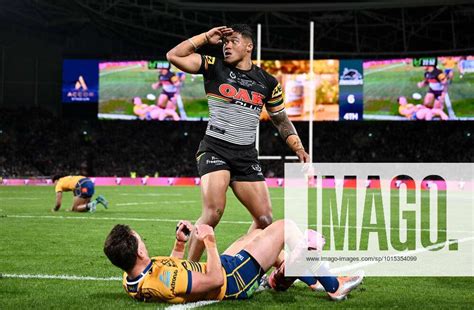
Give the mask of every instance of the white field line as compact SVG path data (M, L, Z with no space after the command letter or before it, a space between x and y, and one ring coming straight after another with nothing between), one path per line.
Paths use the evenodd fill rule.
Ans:
M123 279L120 277L99 277L87 276L65 275L58 275L36 274L18 274L0 273L0 279L4 278L15 279L38 279L57 280L80 281L120 281ZM188 304L172 305L165 308L165 309L176 310L183 310L192 309L200 307L205 306L219 302L218 300L211 300L207 301L201 301L189 303Z
M120 281L123 279L120 277L97 277L87 276L65 275L57 275L35 274L16 274L0 273L0 278L9 278L32 279L53 279L66 280L79 281L77 280L86 281Z
M168 193L170 194L164 193L145 193L141 194L137 193L138 194L125 193L121 193L118 195L125 196L137 196L141 197L146 196L183 196L183 194L178 194Z
M406 65L405 63L398 63L385 67L381 68L368 71L369 70L365 70L364 75L368 75L379 72L388 70L394 68Z
M393 256L403 257L426 252L431 250L436 249L442 245L449 245L455 243L462 243L474 240L474 236L471 236L457 240L453 240L439 243L428 247L415 250L408 251L396 254L389 254ZM349 265L342 267L331 269L330 271L335 274L362 268L362 267L377 264L380 262L376 261L367 261L365 262L361 262L353 265Z
M184 304L177 304L166 307L165 309L174 310L185 310L192 309L205 306L219 302L219 300L208 300L204 301L200 301Z
M3 197L0 199L5 200L39 200L43 198L26 197Z
M144 202L139 202L121 203L117 203L114 205L119 206L140 205L153 205L172 204L192 203L197 203L201 201L195 200L178 200L176 201L164 201Z
M177 223L180 219L154 218L129 218L107 217L94 217L91 215L90 217L80 216L59 216L47 215L43 216L31 215L4 215L4 218L24 218L47 219L88 220L94 220L117 221L128 221L151 222L173 222ZM252 224L252 221L228 221L224 220L219 222L223 224L243 224L247 225ZM447 230L439 230L440 232L447 231L457 233L474 234L474 231L456 230L449 229ZM438 232L437 229L417 229L399 228L404 231L408 230L423 231ZM355 229L373 229L373 227L356 226ZM333 227L330 225L317 225L322 227ZM309 227L316 227L316 224L310 224ZM348 228L353 228L353 226L345 226ZM391 230L391 228L389 227L386 229Z
M142 66L140 65L133 65L133 66L121 68L119 69L113 70L102 72L100 73L100 77L115 73L119 72L126 71L134 69L139 68Z
M94 220L117 221L127 221L150 222L170 222L177 223L180 219L176 219L144 218L118 218L104 217L100 218L91 216L89 217L83 217L77 216L79 217L65 216L52 216L54 215L46 216L24 215L5 215L6 218L25 218L46 219L50 219L85 220ZM248 225L252 224L252 221L220 221L220 223L227 224L243 224Z

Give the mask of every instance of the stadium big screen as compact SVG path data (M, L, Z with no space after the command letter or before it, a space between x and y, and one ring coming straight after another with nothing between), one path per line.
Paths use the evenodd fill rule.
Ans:
M377 60L314 60L313 65L313 75L309 74L310 66L309 60L262 60L261 67L277 78L283 89L287 113L292 121L306 121L310 119L310 111L313 110L313 120L319 121L394 120L474 120L474 56L450 56ZM207 98L204 89L203 76L199 74L186 74L163 60L124 60L120 61L74 60L64 60L63 102L69 103L89 101L98 103L98 119L119 119L148 121L183 120L208 120ZM98 82L98 90L86 91L83 86L94 85ZM269 116L264 110L261 116L261 120L268 120ZM93 99L83 96L92 93Z
M474 120L474 56L447 56L445 57L432 57L374 60L365 60L363 65L364 69L364 119L375 120L440 120L444 119L455 120Z
M204 89L203 78L201 74L187 74L164 61L116 61L114 62L100 62L99 67L99 79L100 83L99 100L99 118L104 119L174 120L207 120L208 116L207 98ZM314 69L315 73L312 88L309 73L309 61L302 60L282 61L262 61L261 66L270 73L275 76L282 85L284 91L288 114L292 120L308 120L311 101L311 90L315 90L314 111L314 120L338 120L338 60L322 60L314 62ZM269 119L268 114L264 111L261 116L262 120Z

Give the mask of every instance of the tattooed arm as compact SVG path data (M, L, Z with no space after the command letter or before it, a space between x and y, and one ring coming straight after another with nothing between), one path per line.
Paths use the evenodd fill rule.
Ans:
M290 148L291 150L295 152L298 157L299 161L303 163L310 163L310 158L308 154L305 150L299 137L294 126L289 119L284 109L275 113L269 112L272 122L279 132L280 135Z

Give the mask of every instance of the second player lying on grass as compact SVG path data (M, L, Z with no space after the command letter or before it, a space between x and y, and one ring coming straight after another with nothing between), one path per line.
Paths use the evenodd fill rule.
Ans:
M144 243L139 234L128 226L119 224L114 227L105 241L104 252L111 262L124 271L123 286L128 295L140 301L162 301L172 303L182 303L202 300L249 299L258 287L261 277L273 266L278 266L269 279L270 286L276 289L285 289L294 282L295 278L284 278L284 262L278 260L285 243L284 230L286 221L280 220L263 229L257 229L235 241L223 254L219 256L214 231L209 225L201 224L194 227L188 221L181 221L177 227L175 245L170 256L150 257ZM299 279L314 289L319 282L325 289L330 299L338 301L343 299L362 282L363 275L349 277L303 277ZM316 231L308 230L308 244L306 244L304 236L294 224L286 227L293 227L288 243L291 250L290 258L304 247L319 249L324 243L324 238ZM185 244L192 230L198 239L204 242L207 253L207 263L200 263L183 260Z

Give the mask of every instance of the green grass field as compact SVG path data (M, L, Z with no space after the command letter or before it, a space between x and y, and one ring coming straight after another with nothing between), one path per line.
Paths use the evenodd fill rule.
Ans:
M424 97L427 91L427 86L420 90L417 86L417 83L423 80L424 67L415 68L410 64L397 63L377 66L364 71L364 114L387 115L394 115L399 116L398 109L397 98L404 95L410 103L417 104L422 104L424 99L416 100L411 97L413 93L419 93ZM454 70L454 78L452 82L449 86L448 91L454 111L458 117L470 117L474 116L474 74L465 74L461 80L459 77L459 72L456 66Z
M121 272L109 263L102 250L104 240L111 228L118 223L128 224L142 235L147 245L150 255L168 255L173 244L175 224L180 219L196 220L200 214L200 193L198 187L96 187L96 193L105 195L110 201L110 208L106 211L100 206L95 214L66 212L73 195L65 194L63 208L54 215L50 210L54 203L54 191L52 187L0 187L0 300L0 309L54 308L122 309L135 307L160 309L167 305L142 304L130 299L123 291L120 280L102 280L98 281L51 279L11 278L6 275L65 275L82 277L86 276L104 278L121 276ZM474 304L472 289L474 282L473 278L436 278L368 277L344 302L336 303L329 301L323 292L314 293L300 283L283 293L266 291L257 294L249 301L225 301L205 307L212 308L285 308L289 309L330 307L371 308L472 308ZM235 239L246 232L251 222L250 216L229 190L228 203L222 221L216 230L218 248L222 251ZM283 189L270 189L275 219L283 218Z
M152 94L158 97L162 89L155 90L151 88L151 84L157 81L159 70L149 70L146 68L137 68L135 65L118 69L109 69L102 70L100 74L99 101L99 113L129 115L133 115L133 107L132 98L140 97L143 103L150 105L157 102L146 99L147 94ZM183 101L184 107L188 117L208 117L207 100L204 90L203 78L201 74L193 76L188 74L182 87L180 93Z

